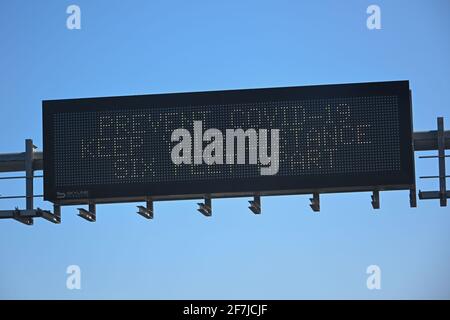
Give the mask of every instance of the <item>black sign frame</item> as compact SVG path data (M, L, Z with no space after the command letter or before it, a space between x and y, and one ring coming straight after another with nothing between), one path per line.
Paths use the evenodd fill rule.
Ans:
M412 145L412 119L411 96L408 81L379 82L293 87L217 91L110 97L55 100L43 100L44 193L44 199L59 204L69 204L127 202L142 201L150 197L155 200L194 199L208 195L214 198L260 195L277 195L306 194L314 192L323 193L411 189L415 183L413 146ZM399 113L401 170L395 173L349 174L329 175L325 177L312 176L299 178L295 176L263 176L249 179L211 180L204 181L149 184L81 186L55 189L54 132L52 123L53 115L57 113L84 112L95 112L109 110L121 110L123 105L131 106L148 105L169 106L184 104L197 105L263 102L267 101L345 97L352 96L377 96L380 95L394 95L398 97Z

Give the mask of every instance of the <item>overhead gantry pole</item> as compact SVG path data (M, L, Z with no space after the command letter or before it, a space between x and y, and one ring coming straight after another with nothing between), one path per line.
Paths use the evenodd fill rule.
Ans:
M419 132L413 133L413 143L414 151L423 151L438 150L438 155L419 156L420 159L431 158L438 158L438 170L439 174L436 176L423 176L418 178L426 179L431 178L439 179L439 191L419 191L419 199L423 200L432 199L440 199L440 206L447 206L447 199L450 198L450 191L446 189L446 179L450 177L450 176L446 174L446 158L450 157L450 155L445 155L445 150L450 148L450 130L444 131L444 121L443 117L437 117L437 130L425 132Z
M34 209L34 197L42 197L42 195L34 195L34 178L42 178L42 176L35 176L34 171L43 170L43 156L42 152L36 152L32 139L25 139L25 152L19 153L14 153L0 154L0 172L21 172L25 171L25 176L11 176L1 177L2 180L19 179L25 179L26 183L25 192L25 196L21 195L9 196L0 196L0 199L9 199L26 198L26 209L22 210L16 207L14 210L0 210L0 219L12 218L27 225L33 225L33 217L41 217L53 223L60 223L61 219L60 210L60 206L56 204L54 206L54 213L38 208Z

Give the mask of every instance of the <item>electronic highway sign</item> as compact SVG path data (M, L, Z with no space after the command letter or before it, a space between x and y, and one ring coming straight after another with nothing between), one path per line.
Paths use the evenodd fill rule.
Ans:
M128 201L200 198L205 195L221 197L310 193L409 189L415 183L412 141L412 120L409 81L404 81L255 89L75 99L43 101L44 173L44 199L62 204L95 202L99 203Z

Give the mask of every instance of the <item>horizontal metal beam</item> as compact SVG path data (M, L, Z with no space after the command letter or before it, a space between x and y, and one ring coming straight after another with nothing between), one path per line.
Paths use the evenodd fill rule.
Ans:
M441 193L438 191L419 191L419 199L424 200L436 199L440 199L441 197ZM446 191L445 196L446 198L450 198L450 191Z
M441 178L441 176L421 176L418 178L423 179L434 179ZM446 178L450 178L450 175L445 175L447 176L443 176Z
M8 172L25 171L25 160L26 152L20 153L6 153L0 154L0 172ZM34 159L33 160L33 170L43 170L43 153L36 151L33 155Z
M15 195L13 196L0 196L0 200L9 199L24 199L29 198L25 195ZM34 195L31 197L36 198L41 198L44 196L42 195Z
M21 179L25 179L28 177L24 176L9 176L5 177L0 177L0 180L6 180ZM43 178L43 176L41 175L33 175L33 178Z
M13 218L14 218L17 213L20 217L26 217L30 218L35 217L39 217L39 214L37 210L29 210L23 209L25 210L21 210L15 209L17 210L0 210L0 219Z
M432 131L422 132L413 132L413 141L414 151L418 151L437 150L438 148L438 138L437 129ZM444 131L445 149L450 149L450 130Z
M49 211L38 208L35 210L21 210L17 209L13 210L0 210L0 219L15 219L21 222L26 224L31 225L33 222L32 218L36 218L40 217L57 224L61 222L60 210L54 214Z

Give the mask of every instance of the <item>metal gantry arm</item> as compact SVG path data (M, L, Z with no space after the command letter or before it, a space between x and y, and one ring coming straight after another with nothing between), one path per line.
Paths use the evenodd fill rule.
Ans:
M26 186L25 188L26 192L25 196L0 196L0 199L26 198L26 207L24 210L16 207L14 210L0 210L0 219L11 218L27 225L33 225L33 217L40 217L54 223L61 223L61 210L59 205L55 204L53 213L47 210L43 210L39 208L34 209L34 198L42 196L34 194L34 178L41 177L43 176L35 176L34 171L43 169L43 157L42 152L35 152L36 148L30 138L25 141L25 152L12 154L0 154L0 172L6 172L25 171L25 176L3 177L1 179L17 179L24 178Z
M430 158L438 159L438 176L422 176L421 179L434 178L439 179L439 191L419 191L419 199L423 200L432 199L440 199L440 206L447 206L447 199L450 198L450 191L446 189L446 179L450 177L449 175L446 175L446 167L445 158L450 157L450 155L445 155L445 150L450 148L450 130L444 131L444 119L441 117L437 117L437 130L425 132L417 132L413 134L414 151L422 151L437 150L439 155L425 156L419 156L420 159Z
M6 153L0 154L0 172L14 172L25 171L26 167L25 163L27 155L25 151L20 153ZM34 171L43 170L43 152L37 151L36 152L33 147L32 160L33 158L33 163L32 167ZM32 145L33 143L31 139L27 139L25 143L27 147L28 141ZM10 176L6 178L11 178Z
M39 208L34 209L34 198L43 196L34 194L33 182L35 178L42 178L42 175L34 175L35 171L43 170L43 153L35 150L36 148L30 138L25 141L25 152L0 154L0 173L5 172L25 172L25 176L12 176L0 177L1 180L12 179L25 179L26 190L25 195L0 196L0 199L26 199L26 205L25 209L16 208L13 210L0 210L0 219L4 219L11 218L28 225L32 225L34 217L40 217L57 224L61 222L61 206L55 203L53 213L47 210L43 210ZM446 189L446 179L450 177L446 172L446 168L445 159L450 156L445 154L445 150L450 149L450 130L444 131L444 119L440 116L437 120L437 130L422 132L414 132L412 136L414 152L438 150L438 155L419 156L420 159L430 158L433 159L438 159L438 176L421 176L422 179L432 179L434 178L439 180L439 191L419 191L419 199L423 200L432 199L440 199L440 206L447 206L447 201L450 197L450 191ZM149 197L146 202L146 206L138 206L138 213L148 219L153 219L153 201ZM198 211L207 216L211 216L212 212L212 200L209 194L204 196L204 203L199 203ZM85 219L92 222L96 220L95 203L89 203L89 210L79 208L79 215ZM255 195L253 201L250 201L250 210L256 214L261 213L261 199L260 195ZM320 210L320 197L319 193L314 193L311 199L311 208L316 212ZM380 204L379 195L379 190L374 190L372 196L372 205L374 209L378 209ZM412 186L410 192L410 201L411 207L416 207L416 193L415 186Z

